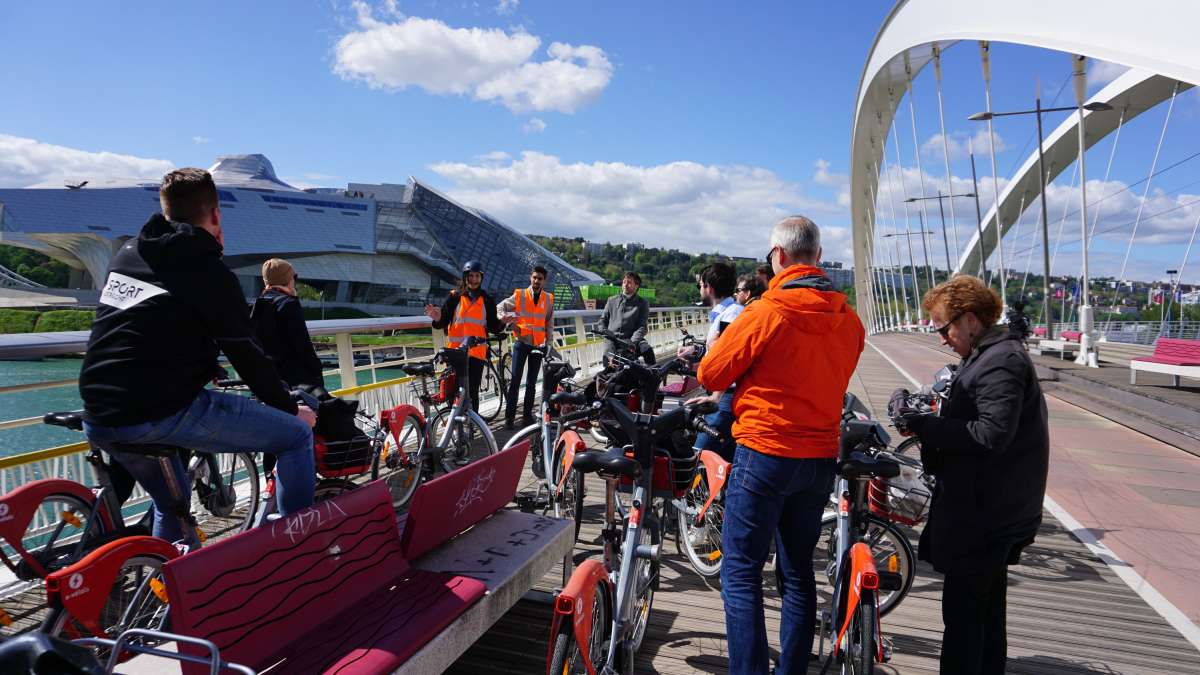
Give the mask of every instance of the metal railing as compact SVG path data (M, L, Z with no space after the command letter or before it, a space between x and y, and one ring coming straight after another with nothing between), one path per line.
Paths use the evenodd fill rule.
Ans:
M346 385L332 394L358 400L361 410L372 415L401 403L417 404L410 388L411 377L394 378L357 385L357 373L395 367L404 363L403 359L387 360L362 366L354 366L354 352L368 350L383 351L387 346L375 346L353 349L351 335L396 330L429 329L432 344L438 349L445 343L442 331L432 330L428 317L397 317L380 319L361 319L308 322L312 335L335 335L339 361L337 372ZM96 482L86 458L87 442L81 442L0 458L0 494L33 480L49 477L62 477L88 485ZM598 370L605 345L603 340L596 339L589 330L602 313L597 310L573 310L556 313L554 339L558 350L578 371L581 378L589 376ZM668 351L682 342L681 328L694 329L707 323L707 310L695 307L651 308L646 339L657 352ZM27 356L71 353L70 345L77 351L86 346L86 331L81 341L76 337L58 334L41 334L23 344L11 339L0 343L0 357L5 345ZM40 417L0 421L0 430L42 423ZM427 360L433 351L417 355L417 347L400 352L414 361ZM39 388L36 383L0 389L0 395ZM147 504L147 498L139 489L129 503ZM77 380L58 380L45 386L63 386L75 384ZM494 398L481 400L481 407L498 404ZM35 344L48 345L43 353L36 351Z

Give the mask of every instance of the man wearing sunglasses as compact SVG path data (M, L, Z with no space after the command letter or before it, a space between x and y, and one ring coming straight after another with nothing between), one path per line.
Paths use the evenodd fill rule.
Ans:
M819 228L808 218L794 215L774 225L767 259L776 274L761 299L749 305L725 331L701 362L698 377L708 390L721 391L738 382L733 402L735 455L726 495L722 547L722 594L725 606L730 673L768 673L769 657L763 606L762 571L772 540L776 543L782 602L778 673L804 673L813 644L816 595L811 563L823 513L833 483L843 397L864 345L865 331L857 315L817 265L821 255Z

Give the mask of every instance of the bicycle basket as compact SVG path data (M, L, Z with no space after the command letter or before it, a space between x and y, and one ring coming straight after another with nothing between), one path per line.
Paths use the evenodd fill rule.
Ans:
M871 512L878 516L913 527L925 520L931 498L931 492L924 480L923 470L918 463L897 460L900 465L900 474L896 477L888 479L872 479L868 487L868 499ZM888 453L891 458L897 457Z
M362 474L369 470L372 456L370 439L365 435L361 434L354 438L342 441L328 441L319 436L314 436L314 451L317 471L322 477L329 478Z

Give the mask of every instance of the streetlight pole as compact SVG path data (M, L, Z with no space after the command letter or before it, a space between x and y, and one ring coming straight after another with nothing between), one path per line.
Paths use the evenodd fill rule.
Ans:
M943 200L958 197L976 197L976 193L954 194L942 194L939 187L937 196L925 197L911 197L905 200L905 202L911 202L923 200L936 199L938 200L944 246L948 277L953 271L952 262L949 254L948 241L946 230L945 214L944 213Z
M1034 110L1003 112L986 111L970 115L967 119L973 121L986 121L998 116L1034 114L1037 120L1038 150L1038 164L1041 183L1042 236L1043 262L1043 317L1047 325L1047 333L1051 337L1052 318L1049 294L1050 258L1048 243L1048 221L1046 195L1048 177L1044 162L1042 112L1078 111L1079 119L1078 128L1079 146L1078 159L1081 178L1084 174L1085 137L1084 122L1084 111L1096 112L1113 110L1113 105L1099 101L1083 104L1086 91L1086 81L1084 73L1085 57L1077 56L1074 73L1077 106L1042 109L1040 101L1040 82L1037 89ZM1083 220L1083 271L1080 316L1081 346L1077 363L1097 366L1092 333L1092 308L1089 303L1087 292L1088 277L1087 258L1088 235L1086 220L1086 193L1081 179L1081 216ZM980 232L981 259L982 260L982 232ZM972 166L974 178L974 158L972 152ZM999 216L997 212L997 227L1000 227Z

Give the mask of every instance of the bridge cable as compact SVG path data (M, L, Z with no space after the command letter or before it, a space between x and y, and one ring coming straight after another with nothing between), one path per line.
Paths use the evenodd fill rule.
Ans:
M914 302L918 322L922 321L923 317L919 299L921 295L913 251L911 225L911 218L907 200L908 196L907 188L904 180L899 137L895 122L895 116L892 118L892 134L895 139L896 161L896 170L899 175L899 181L901 188L901 193L905 199L903 203L906 219L906 237L914 288Z
M893 235L893 244L897 266L901 276L901 286L904 296L905 325L912 325L912 314L910 310L908 285L903 272L902 258L900 254L899 241L898 219L895 207L895 188L891 173L888 168L885 148L880 154L881 163L881 171L888 177L888 203L892 219Z
M932 264L929 253L928 242L925 234L930 226L924 176L920 154L920 144L917 132L913 89L912 84L912 74L907 52L905 52L904 58L912 134L914 142L914 155L918 173L921 209L921 219L920 238L927 271L927 277L930 289L935 285Z
M1000 208L995 148L995 137L993 126L990 90L991 69L990 64L990 43L986 41L979 41L980 51L983 74L986 111L989 115L987 125L994 197L994 203L996 235L996 243L999 259L999 281L1002 303L1002 315L1007 306L1006 287L1007 275L1002 237L1003 233L1003 226Z
M957 230L958 229L955 211L955 203L953 197L953 186L948 147L948 140L945 127L942 85L941 58L941 50L938 44L934 42L932 49L937 95L939 119L947 187L947 194L952 195L949 199L950 220L955 248L955 260L960 259L961 253ZM947 275L953 274L953 269L947 269Z

